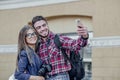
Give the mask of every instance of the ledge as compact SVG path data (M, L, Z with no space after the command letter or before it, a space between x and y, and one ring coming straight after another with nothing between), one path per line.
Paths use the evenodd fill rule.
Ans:
M75 1L79 1L77 0L2 0L4 1L0 1L0 10L11 9L21 8L28 7L38 6L43 5L53 4L60 3L68 2Z

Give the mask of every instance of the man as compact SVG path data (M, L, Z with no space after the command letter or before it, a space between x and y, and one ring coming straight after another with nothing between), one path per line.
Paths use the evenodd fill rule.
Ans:
M39 37L40 37L39 41L40 40L39 50L38 54L41 58L43 60L48 64L51 64L52 66L52 71L48 73L48 75L47 80L69 80L69 76L67 72L71 69L71 67L70 62L65 60L64 56L62 54L61 50L58 49L55 44L54 41L55 34L51 31L49 29L48 23L46 19L42 16L35 16L36 17L33 17L32 22L32 26L37 32ZM61 44L62 42L62 47L66 49L66 52L69 57L69 54L70 50L73 50L77 52L78 51L87 44L88 35L88 31L87 31L86 27L81 24L78 24L77 32L79 36L80 37L76 40L74 40L70 38L63 36L59 36L60 38Z

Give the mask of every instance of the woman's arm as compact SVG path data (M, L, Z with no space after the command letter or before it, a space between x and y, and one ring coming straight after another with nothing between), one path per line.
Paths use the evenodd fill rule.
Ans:
M19 59L17 66L18 66L15 72L15 78L19 80L29 80L30 76L30 74L28 74L25 72L26 68L29 63L27 56L26 51L22 50L24 51L21 51Z

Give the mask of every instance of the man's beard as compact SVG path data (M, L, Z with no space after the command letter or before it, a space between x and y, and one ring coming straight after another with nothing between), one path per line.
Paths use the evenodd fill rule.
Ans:
M45 36L39 35L41 38L47 38L48 35Z
M42 38L47 38L49 34L49 30L48 33L46 36L38 35Z

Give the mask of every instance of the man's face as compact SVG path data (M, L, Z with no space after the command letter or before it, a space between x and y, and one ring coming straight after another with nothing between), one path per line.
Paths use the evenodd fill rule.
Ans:
M46 21L42 20L35 22L34 26L36 30L42 38L46 38L48 35L49 31L48 24L47 25Z

